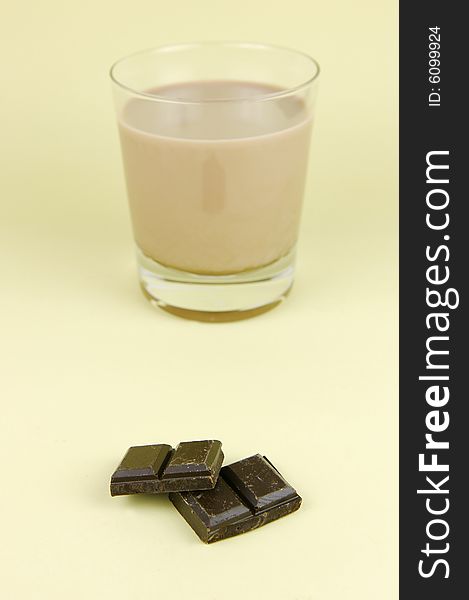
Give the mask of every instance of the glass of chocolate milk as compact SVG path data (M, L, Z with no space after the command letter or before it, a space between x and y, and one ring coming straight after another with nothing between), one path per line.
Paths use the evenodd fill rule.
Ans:
M130 209L136 247L140 283L144 293L152 303L176 315L205 321L224 321L250 317L276 306L286 297L293 283L295 254L305 183L319 67L309 56L292 50L259 44L218 42L166 46L130 55L114 64L111 73Z

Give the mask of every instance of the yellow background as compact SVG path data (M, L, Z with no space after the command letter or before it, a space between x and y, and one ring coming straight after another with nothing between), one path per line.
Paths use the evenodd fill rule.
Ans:
M7 600L190 598L196 600L386 600L397 597L397 241L397 1L376 1L168 0L89 0L26 2L3 3L1 31L1 219L0 228L1 296L0 327L1 361L1 588ZM152 308L138 290L119 150L107 70L113 60L136 50L165 43L208 39L235 39L276 43L304 51L319 59L322 71L295 287L285 305L251 321L216 325L183 321ZM164 497L109 498L108 478L128 445L212 437L223 440L227 463L259 451L266 454L305 498L300 512L252 533L205 547Z

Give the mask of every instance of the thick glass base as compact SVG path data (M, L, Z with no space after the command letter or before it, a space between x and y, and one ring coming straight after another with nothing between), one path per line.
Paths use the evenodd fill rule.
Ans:
M203 275L186 272L164 266L149 258L137 248L137 258L140 283L145 296L155 305L173 314L184 318L202 321L219 322L239 320L256 316L273 308L284 300L292 286L294 274L294 250L277 261L263 267L229 275Z

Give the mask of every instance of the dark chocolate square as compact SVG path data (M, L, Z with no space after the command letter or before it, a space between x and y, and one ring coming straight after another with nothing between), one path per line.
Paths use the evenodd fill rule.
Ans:
M214 488L223 460L223 454L220 441L215 440L182 442L174 450L168 445L164 444L130 447L111 478L110 490L112 496L142 493L163 493L173 491L204 490Z
M297 510L301 504L301 498L266 458L258 454L222 468L215 488L208 491L171 493L170 498L177 509L204 542L210 543L252 530Z

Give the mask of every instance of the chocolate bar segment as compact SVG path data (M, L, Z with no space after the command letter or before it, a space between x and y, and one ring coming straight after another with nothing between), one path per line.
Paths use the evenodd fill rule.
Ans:
M211 466L216 462L220 452L221 444L213 441L199 441L195 442L182 442L178 445L162 475L162 479L183 477L189 474L210 476L211 472Z
M207 543L211 543L252 530L297 510L301 504L301 498L266 458L258 454L222 468L215 489L193 492L170 493L170 498L177 509L202 540Z
M215 486L223 460L223 454L220 441L215 440L183 442L174 449L168 445L164 444L130 447L111 478L110 491L112 496L142 493L163 493L167 492L211 489Z
M248 504L252 510L258 513L271 507L295 498L297 496L296 492L285 480L270 462L265 458L258 454L247 459L242 460L226 467L223 473L224 478L241 496Z
M138 480L153 479L157 479L160 471L168 456L172 450L171 446L164 444L153 445L132 447L129 449L112 477L114 481Z

